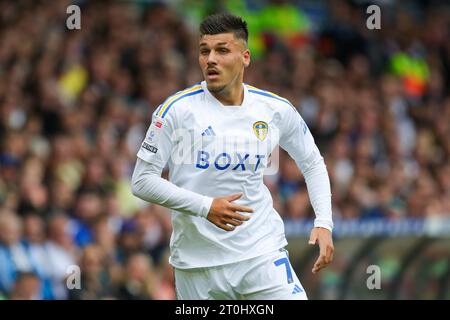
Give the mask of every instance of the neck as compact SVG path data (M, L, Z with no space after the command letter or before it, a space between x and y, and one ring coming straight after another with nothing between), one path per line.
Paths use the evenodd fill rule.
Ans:
M237 83L225 88L222 90L218 92L211 92L212 95L224 105L227 106L231 105L234 106L239 106L242 104L244 97L244 89L242 83L242 81L237 81Z

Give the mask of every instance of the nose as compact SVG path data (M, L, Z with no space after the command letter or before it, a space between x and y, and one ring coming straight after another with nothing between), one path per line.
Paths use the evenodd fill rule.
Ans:
M207 62L208 66L213 65L215 65L217 63L216 58L214 51L215 50L211 50L208 55Z

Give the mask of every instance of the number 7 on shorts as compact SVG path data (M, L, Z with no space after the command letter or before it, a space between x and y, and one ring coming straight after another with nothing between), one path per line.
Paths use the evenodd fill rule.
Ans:
M293 279L291 267L289 261L287 257L286 257L279 259L275 261L274 262L275 266L277 266L277 267L283 264L285 265L287 275L287 279L288 283L292 283L293 281Z

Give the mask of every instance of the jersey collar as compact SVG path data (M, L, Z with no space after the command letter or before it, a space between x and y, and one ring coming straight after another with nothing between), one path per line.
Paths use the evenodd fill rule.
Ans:
M207 86L206 81L201 81L201 85L206 95L207 99L223 108L230 109L243 110L241 109L247 107L249 98L249 95L247 87L244 83L242 84L244 91L244 96L242 104L238 106L232 105L234 106L228 105L226 106L221 103L218 99L214 97L208 89Z

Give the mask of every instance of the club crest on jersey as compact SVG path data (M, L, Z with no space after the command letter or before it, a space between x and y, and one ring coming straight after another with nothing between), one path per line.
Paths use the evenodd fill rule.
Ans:
M253 124L253 130L258 139L259 139L262 141L266 138L268 131L268 126L266 122L262 121L258 121Z

